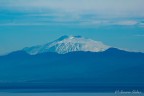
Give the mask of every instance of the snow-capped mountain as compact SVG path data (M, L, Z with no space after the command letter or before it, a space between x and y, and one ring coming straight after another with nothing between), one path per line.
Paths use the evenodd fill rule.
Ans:
M101 42L99 41L95 41L91 39L87 39L80 36L63 36L58 39L52 42L48 43L44 45L35 46L31 47L27 47L23 49L23 50L32 55L39 54L39 53L52 52L56 52L60 54L64 54L69 52L78 51L86 51L97 52L101 52L106 50L110 48L110 46L105 45Z

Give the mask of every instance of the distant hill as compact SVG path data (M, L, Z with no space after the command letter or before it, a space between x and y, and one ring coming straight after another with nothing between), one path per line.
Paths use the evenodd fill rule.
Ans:
M111 48L107 50L102 52L81 52L83 51L72 52L65 54L60 54L52 52L43 53L35 55L30 55L23 51L17 51L5 56L1 56L0 59L0 82L59 82L68 83L70 84L75 82L79 83L83 82L88 83L88 82L93 84L98 83L103 83L112 84L110 83L119 84L128 84L126 85L138 84L142 85L144 80L144 64L143 60L144 60L144 53L129 52L121 50L115 48Z

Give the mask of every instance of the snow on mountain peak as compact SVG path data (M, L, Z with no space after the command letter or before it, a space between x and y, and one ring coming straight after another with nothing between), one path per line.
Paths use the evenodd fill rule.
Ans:
M95 41L91 39L87 39L80 36L63 36L58 39L52 42L48 43L44 45L29 47L23 49L23 50L32 55L43 53L48 52L56 52L60 54L64 54L69 52L80 51L86 51L97 52L101 52L106 50L110 48L109 46L105 45L101 42L99 41Z
M56 40L61 41L66 39L70 39L79 38L83 38L80 36L69 36L65 35L63 36L62 36L58 39Z

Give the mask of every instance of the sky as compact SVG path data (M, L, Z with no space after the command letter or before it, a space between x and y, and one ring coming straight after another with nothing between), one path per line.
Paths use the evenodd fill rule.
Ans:
M86 38L90 38L99 41L101 41L107 45L115 47L132 51L137 51L144 52L144 8L143 3L144 5L144 0L0 0L0 54L4 54L30 46L44 44L54 40L58 38L63 35L80 35Z

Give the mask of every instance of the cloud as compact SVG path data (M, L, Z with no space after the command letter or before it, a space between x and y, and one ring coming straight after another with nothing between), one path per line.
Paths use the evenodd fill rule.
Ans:
M50 9L53 10L58 10L62 12L67 12L73 14L89 13L93 13L102 15L113 16L144 16L144 7L143 5L144 1L142 0L118 0L120 1L112 0L1 0L0 3L1 8L8 8L12 10L27 11L33 10L38 11L46 11Z
M26 18L23 20L16 20L12 22L10 22L0 23L0 26L23 26L30 25L28 26L41 25L66 25L70 26L68 25L83 26L94 26L92 27L101 26L116 26L114 25L119 26L129 26L142 27L142 25L140 25L139 21L129 20L124 20L120 21L119 19L119 21L107 19L100 19L102 20L96 19L82 19L81 17L73 16L69 17L71 16L63 16L61 17L56 17L52 19L40 17L35 18L31 19L32 18Z
M144 34L136 34L138 35L134 35L137 37L144 37Z
M113 24L118 25L129 26L138 24L140 22L133 20L126 20L122 21L118 21Z
M117 1L111 0L108 1L104 0L60 0L62 1L56 0L6 0L2 1L2 0L0 2L0 26L10 26L33 25L47 25L51 24L68 25L77 25L102 26L109 25L114 26L112 25L125 26L138 26L143 27L144 25L141 18L140 14L137 14L136 17L133 17L136 12L140 13L140 11L144 11L144 10L140 9L142 7L141 4L144 1L140 0L135 0L131 1L127 0L127 1L122 0L115 2ZM141 12L141 15L144 14L144 12ZM133 15L129 14L133 12ZM141 19L136 19L139 18Z

